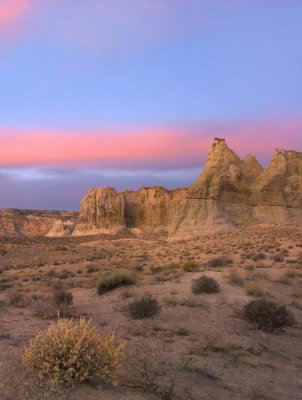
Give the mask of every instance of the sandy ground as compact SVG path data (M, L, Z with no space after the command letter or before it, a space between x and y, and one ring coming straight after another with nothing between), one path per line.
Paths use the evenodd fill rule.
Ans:
M21 393L22 380L26 379L16 368L8 381L7 374L9 365L15 361L20 368L19 357L31 337L50 324L51 320L36 315L36 298L40 296L51 296L55 285L59 285L73 293L74 301L72 312L75 318L83 315L89 317L101 332L116 332L117 341L126 342L127 357L131 357L131 350L137 341L150 340L160 348L167 365L165 381L174 382L176 398L192 400L212 399L231 400L244 399L299 400L302 396L302 227L255 226L232 232L220 233L189 240L169 243L162 240L119 239L111 240L92 237L82 241L70 239L54 240L50 239L7 241L0 246L0 314L1 382L2 398L29 399L35 396ZM296 321L293 326L271 333L260 331L240 318L240 312L245 303L254 298L266 298L286 305L294 315ZM116 386L107 385L96 388L88 384L76 386L63 395L53 393L52 399L147 399L153 396L149 394L143 394L135 383L129 384L126 364ZM161 304L161 313L155 317L141 320L132 320L127 311L127 304L144 293L151 293ZM133 271L138 279L135 285L121 287L101 296L97 295L96 286L101 277L114 271ZM220 291L216 294L193 295L191 291L192 280L205 274L214 278L220 283ZM222 256L230 258L233 263L222 267L209 267L208 263L211 259ZM8 386L16 386L17 394L7 396ZM22 299L15 299L15 292L22 293ZM188 273L188 262L193 265L193 271ZM36 398L47 398L40 394Z

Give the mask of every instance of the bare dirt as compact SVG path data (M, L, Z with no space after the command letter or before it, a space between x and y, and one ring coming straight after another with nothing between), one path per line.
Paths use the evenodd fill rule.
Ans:
M245 227L237 231L215 234L178 242L129 238L108 239L104 237L72 238L3 239L0 245L0 361L0 389L1 399L105 399L143 399L156 398L240 400L245 399L302 400L302 226L267 226ZM174 397L154 397L155 393L144 393L135 383L135 376L131 376L126 363L115 386L82 384L62 392L51 392L46 384L36 388L35 395L28 389L29 385L39 385L34 378L27 376L20 360L23 348L38 331L45 328L53 321L42 307L52 295L54 286L73 292L74 304L70 312L75 317L88 316L101 332L115 332L118 342L126 342L126 356L131 357L133 347L137 341L151 340L159 348L167 365L162 385L172 381L175 393ZM241 319L240 314L244 305L253 298L266 298L285 305L295 315L295 324L272 333L261 331ZM150 293L160 302L161 312L156 317L139 320L132 320L127 311L127 304L143 293ZM135 285L120 287L99 297L96 287L101 277L115 271L132 271L138 280ZM219 281L220 291L215 294L193 295L191 291L192 280L205 274ZM208 262L217 257L227 257L232 261L229 265L216 267Z

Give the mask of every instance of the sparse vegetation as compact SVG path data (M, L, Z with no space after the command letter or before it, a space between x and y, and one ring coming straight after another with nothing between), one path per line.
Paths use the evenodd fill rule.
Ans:
M226 257L222 256L224 257L217 257L212 259L208 261L208 266L209 268L213 268L225 266L232 264L233 261L230 258Z
M199 267L198 263L194 261L188 261L184 263L183 268L185 272L191 272L196 271Z
M47 330L41 332L34 338L30 342L24 353L23 361L28 366L37 372L41 378L45 377L49 377L60 383L69 384L96 379L101 379L108 382L113 381L120 366L123 359L123 345L116 345L114 342L114 336L107 337L101 336L88 320L82 319L78 322L71 320L60 320L56 323L51 325Z
M101 295L115 289L115 288L127 285L131 285L136 283L136 279L134 274L132 272L128 272L124 271L126 272L114 272L101 278L100 279L98 283L97 290L98 294Z
M261 287L255 282L249 282L246 286L245 288L246 294L251 295L249 296L259 297L264 295L265 293Z
M0 246L0 254L1 256L5 256L7 253L7 248L3 246Z
M231 269L228 274L227 277L229 283L235 286L243 286L244 282L244 278L241 275L237 269Z
M128 306L128 311L130 315L133 319L141 319L153 317L158 314L160 313L161 308L156 298L155 299L152 295L146 294L137 299L133 300Z
M197 295L203 293L210 294L219 292L220 288L218 282L213 278L204 275L194 280L193 281L191 289L193 294Z
M54 303L58 306L70 307L73 303L73 294L70 292L63 290L55 290L54 293Z
M141 388L145 392L157 395L163 393L164 389L163 384L163 379L169 372L170 366L167 360L163 345L157 343L150 338L144 338L135 340L128 352L125 365L126 369L126 374L125 379L131 384ZM168 385L169 389L172 385Z
M293 324L294 318L290 311L283 305L279 306L275 302L263 299L259 300L253 300L248 303L244 306L242 314L242 318L247 321L256 325L258 329L264 330L265 331L272 332L278 328L285 326L289 326Z

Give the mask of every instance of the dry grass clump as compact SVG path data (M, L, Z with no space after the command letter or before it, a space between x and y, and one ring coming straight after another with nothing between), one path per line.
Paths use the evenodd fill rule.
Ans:
M223 256L221 257L217 257L212 259L208 261L208 264L207 264L209 268L213 268L230 265L231 264L233 263L232 259L231 259L227 257Z
M13 349L10 347L5 349L1 347L0 372L0 400L67 400L71 397L69 395L70 388L59 385L52 381L46 379L42 380L38 378L34 372L24 366L21 359L21 355L17 349Z
M54 299L54 303L58 306L63 306L68 307L72 305L73 303L73 294L70 292L63 290L55 290L53 295Z
M21 307L25 305L25 301L26 301L24 294L20 291L14 289L8 292L8 303L13 306L17 307Z
M135 340L129 350L125 365L125 379L128 384L141 388L143 392L151 393L156 395L163 399L175 398L171 396L173 391L173 384L164 382L170 368L164 349L163 345L157 343L150 338L144 338Z
M113 381L120 366L123 360L124 346L114 344L114 335L109 337L101 336L88 320L82 318L78 323L71 320L60 320L56 323L51 324L47 330L42 331L35 337L31 340L24 353L23 362L32 369L37 371L41 378L48 377L59 383L68 384L72 384L76 382L82 382L90 380L99 379L109 382Z
M252 255L251 259L254 261L264 260L266 257L266 255L265 254L260 252L261 253L257 253L253 255Z
M256 387L251 387L249 391L248 398L250 400L269 400L268 394L268 390L262 388L262 387L254 386Z
M229 283L236 286L243 286L244 282L244 278L242 277L237 269L231 269L228 274L227 277Z
M257 328L265 331L272 332L278 328L285 326L291 326L294 322L294 318L291 312L284 305L278 306L275 302L263 299L259 300L253 300L248 303L244 306L242 314L242 318L248 322L255 324Z
M4 246L0 246L0 254L1 256L5 256L7 253L7 248Z
M128 311L130 315L133 319L139 319L150 318L160 313L161 307L156 298L155 299L152 295L146 294L139 298L132 301L128 306Z
M213 278L212 278L205 275L193 280L193 281L191 289L193 294L197 295L198 294L204 293L208 294L215 293L219 292L220 288L218 282Z
M195 261L187 261L183 266L183 270L186 272L192 272L196 271L199 267L198 263Z
M114 272L101 278L100 279L98 283L97 290L98 294L101 295L113 290L118 287L128 285L135 284L136 282L136 278L133 272L129 272L125 271L123 272L119 271L121 272Z
M302 298L302 289L300 288L294 288L291 294L292 297L298 298Z
M263 296L265 293L261 287L255 282L249 282L245 287L245 291L247 295L258 297Z

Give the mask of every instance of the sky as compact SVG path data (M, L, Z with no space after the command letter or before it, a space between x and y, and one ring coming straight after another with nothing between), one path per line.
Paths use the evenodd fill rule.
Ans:
M230 147L243 157L252 152L265 167L269 162L276 148L302 150L302 0L35 0L0 0L0 208L56 209L78 210L81 199L91 187L112 186L120 190L156 185L172 188L191 185L201 171L214 137L224 137Z

